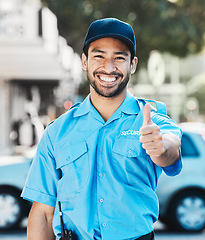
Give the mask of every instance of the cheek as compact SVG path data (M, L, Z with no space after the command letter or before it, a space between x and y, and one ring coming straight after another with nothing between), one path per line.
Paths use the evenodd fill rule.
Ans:
M102 65L98 63L92 63L88 65L87 70L90 74L94 75L94 72L102 68Z
M131 66L127 64L124 64L122 65L118 68L124 75L129 75L131 72Z

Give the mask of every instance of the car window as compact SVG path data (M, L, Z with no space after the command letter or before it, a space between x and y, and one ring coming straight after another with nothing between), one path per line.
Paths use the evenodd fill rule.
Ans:
M184 134L182 137L181 143L181 147L182 157L185 157L183 156L188 157L199 156L199 152L198 152L196 147L194 143L190 137L188 135Z

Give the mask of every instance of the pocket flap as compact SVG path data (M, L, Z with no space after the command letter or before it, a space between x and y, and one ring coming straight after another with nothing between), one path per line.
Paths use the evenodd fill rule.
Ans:
M88 151L87 145L85 141L77 143L76 144L68 145L62 148L58 149L56 157L56 162L57 168L59 168L65 165L69 164L74 161L76 160L83 155Z
M116 139L113 146L113 152L117 153L118 154L123 155L127 157L136 157L141 156L145 154L142 147L141 146L141 142L140 144L139 140L133 139Z

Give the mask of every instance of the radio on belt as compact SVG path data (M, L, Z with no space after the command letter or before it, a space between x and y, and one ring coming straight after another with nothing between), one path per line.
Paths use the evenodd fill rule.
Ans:
M60 221L61 229L61 236L60 240L74 240L73 235L71 230L65 229L64 230L64 225L63 220L61 207L61 203L59 200L58 204L59 208Z

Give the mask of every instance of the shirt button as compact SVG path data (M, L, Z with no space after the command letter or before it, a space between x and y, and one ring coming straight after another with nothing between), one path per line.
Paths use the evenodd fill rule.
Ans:
M99 177L102 178L104 174L103 173L99 173Z
M108 225L106 223L102 223L102 226L105 227Z
M131 148L129 151L129 154L133 153L132 152Z
M101 147L99 149L101 153L103 150L103 148Z
M101 203L105 201L104 200L103 198L99 198L101 199L99 200Z

